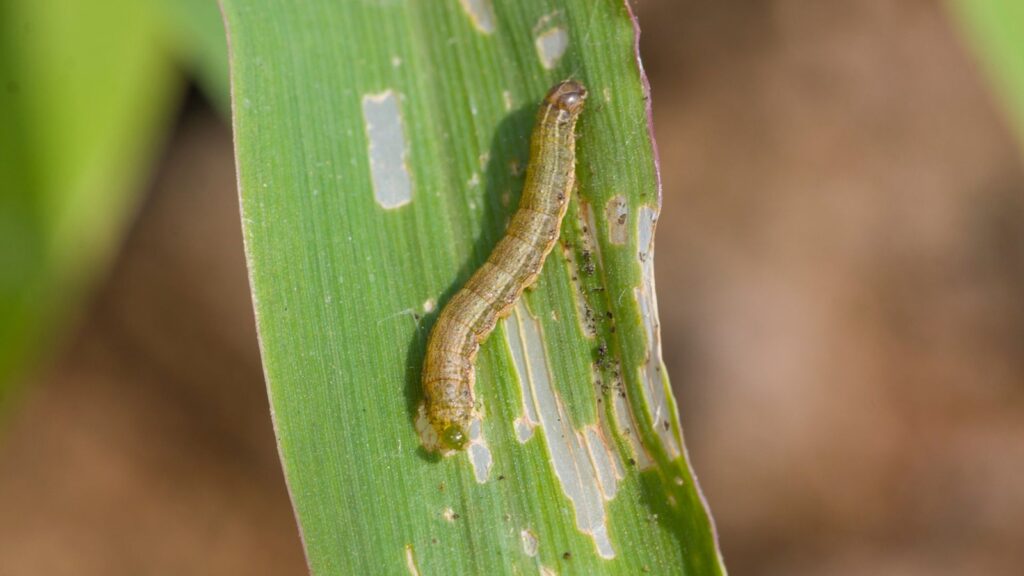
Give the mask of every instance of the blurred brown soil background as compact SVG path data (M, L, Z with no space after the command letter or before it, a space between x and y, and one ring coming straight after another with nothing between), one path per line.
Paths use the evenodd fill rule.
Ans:
M645 0L637 4L644 32L642 50L651 82L665 188L656 262L665 356L677 393L691 457L716 518L726 562L733 575L1017 574L1024 562L1024 158L939 2L920 0L804 1ZM139 217L114 268L95 293L84 319L57 356L29 385L0 442L0 575L305 574L305 563L276 455L254 331L241 243L229 129L224 121L195 101L186 106Z

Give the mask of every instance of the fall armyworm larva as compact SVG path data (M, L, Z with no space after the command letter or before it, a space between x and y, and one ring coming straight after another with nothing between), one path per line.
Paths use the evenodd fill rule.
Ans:
M556 85L549 91L539 109L530 144L530 155L520 204L504 235L486 261L442 310L429 336L422 376L426 416L442 450L462 450L469 442L469 427L474 411L474 361L480 344L492 331L498 319L507 315L524 290L535 281L548 254L559 237L560 227L575 180L575 125L587 95L587 89L578 81L568 80Z

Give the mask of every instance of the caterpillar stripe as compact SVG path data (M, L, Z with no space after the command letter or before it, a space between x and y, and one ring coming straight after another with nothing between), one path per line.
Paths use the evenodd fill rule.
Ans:
M587 95L585 87L578 81L568 80L553 86L540 105L530 143L530 156L519 207L510 222L504 236L497 244L487 260L442 310L429 336L422 377L426 416L442 450L462 450L469 441L468 428L474 412L474 360L480 345L492 331L498 319L507 315L524 290L536 280L548 255L558 238L561 224L575 180L575 125Z

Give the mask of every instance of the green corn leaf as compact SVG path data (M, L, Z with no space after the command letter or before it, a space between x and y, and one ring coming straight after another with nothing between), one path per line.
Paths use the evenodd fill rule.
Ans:
M263 358L281 456L311 568L315 574L668 574L723 574L712 525L686 458L678 418L661 358L653 280L653 232L660 201L644 78L635 53L636 30L627 4L619 0L437 0L260 2L223 0L230 51L233 115L244 233ZM578 126L577 192L539 282L483 345L477 360L476 394L483 422L468 452L442 458L422 450L415 423L421 397L419 377L428 332L438 312L495 245L517 205L535 110L548 87L568 76L584 81L591 94Z

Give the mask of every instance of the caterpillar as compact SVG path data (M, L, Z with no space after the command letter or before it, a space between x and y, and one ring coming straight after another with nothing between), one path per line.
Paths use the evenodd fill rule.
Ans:
M504 236L496 245L489 257L443 308L429 336L422 374L425 411L430 427L437 436L439 448L444 451L463 450L469 442L469 425L474 415L474 361L480 345L494 328L497 320L507 315L524 290L536 280L547 256L559 237L561 224L575 180L575 125L587 96L587 90L580 82L569 79L549 89L539 109L530 141L530 154L519 207L511 219Z

